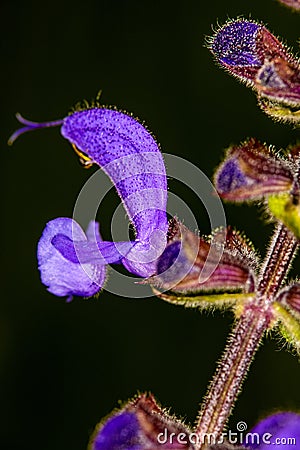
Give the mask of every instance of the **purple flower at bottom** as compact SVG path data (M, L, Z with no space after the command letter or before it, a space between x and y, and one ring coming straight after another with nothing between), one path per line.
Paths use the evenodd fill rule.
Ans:
M244 444L247 449L256 450L268 450L273 447L277 450L295 450L300 448L300 415L292 412L281 412L270 416L262 420L255 426L251 430L247 435L244 441Z
M142 450L139 422L135 414L131 412L123 412L115 416L114 416L107 421L101 430L101 432L96 435L92 446L93 450Z
M120 411L116 412L107 420L98 426L91 440L89 448L91 450L196 450L190 438L190 430L183 425L175 418L170 416L162 409L157 404L152 395L141 394L135 401L130 402Z
M91 440L89 450L157 450L161 449L168 450L194 450L202 442L203 436L197 434L183 425L176 418L168 416L165 411L158 406L152 395L141 394L137 399L126 404L121 411L117 411L108 419L97 427ZM262 420L246 434L244 434L244 442L238 445L228 442L212 444L205 448L209 450L268 450L273 447L279 450L294 450L299 449L300 439L300 415L292 412L282 412L270 416Z

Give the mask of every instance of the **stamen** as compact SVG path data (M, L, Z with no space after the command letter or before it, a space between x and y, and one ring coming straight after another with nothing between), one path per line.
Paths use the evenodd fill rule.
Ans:
M80 162L83 166L83 167L87 169L91 167L94 163L94 161L88 156L84 153L79 150L73 142L72 145L72 146L75 152L79 157Z

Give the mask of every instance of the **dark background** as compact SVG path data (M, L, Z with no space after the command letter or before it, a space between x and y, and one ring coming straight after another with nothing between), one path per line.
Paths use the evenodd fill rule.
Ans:
M54 217L71 216L76 196L92 172L83 170L68 144L55 129L40 131L21 137L10 149L5 141L18 126L13 114L19 110L26 118L39 121L63 118L76 101L94 98L99 89L103 89L102 102L127 110L144 119L159 141L163 151L189 159L211 177L227 145L254 136L280 148L296 141L298 131L287 125L274 123L258 109L254 94L216 66L204 43L204 36L211 34L211 26L242 14L260 20L296 50L300 31L300 16L279 5L275 0L253 0L249 2L234 0L206 2L142 1L133 0L95 1L10 2L1 0L1 112L2 212L2 277L0 311L0 447L4 449L82 450L86 448L90 434L98 421L123 401L140 391L151 390L163 405L192 424L196 416L198 404L205 392L225 343L232 319L229 313L202 314L165 303L155 298L133 299L117 297L105 292L96 300L76 299L70 304L49 294L39 280L36 259L36 245L45 223ZM266 339L253 365L230 422L232 431L240 419L246 421L250 427L261 416L277 409L300 408L299 378L300 370L296 357L283 350L279 352L283 342ZM226 207L228 222L243 230L263 253L272 226L265 225L256 207ZM187 191L171 180L170 189L179 193L191 206L204 233L209 231L206 219L202 221L199 204ZM109 230L109 216L118 199L114 196L98 213L105 230Z

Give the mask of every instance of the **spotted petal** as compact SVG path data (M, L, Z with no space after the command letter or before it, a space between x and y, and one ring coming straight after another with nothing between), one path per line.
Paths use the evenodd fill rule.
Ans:
M166 174L163 159L158 146L151 134L136 120L131 116L118 111L101 108L93 108L73 113L64 119L61 131L62 135L89 157L91 161L97 163L109 176L113 182L135 227L138 239L142 241L148 240L154 230L158 229L166 233L168 228L166 215L167 187Z

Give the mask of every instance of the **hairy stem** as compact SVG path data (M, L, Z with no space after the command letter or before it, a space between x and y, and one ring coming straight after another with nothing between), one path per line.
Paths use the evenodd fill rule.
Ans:
M221 435L230 415L242 385L262 338L272 319L272 314L270 306L289 269L298 247L297 242L293 234L284 225L278 225L272 239L271 244L260 273L256 298L248 303L230 335L223 355L220 361L201 410L196 431L201 443L209 442L208 434L212 434L216 439Z
M284 225L278 225L276 229L267 255L264 262L259 279L258 288L258 293L261 299L264 300L271 304L275 295L282 284L288 272L294 257L298 248L298 243L292 232L287 229Z

